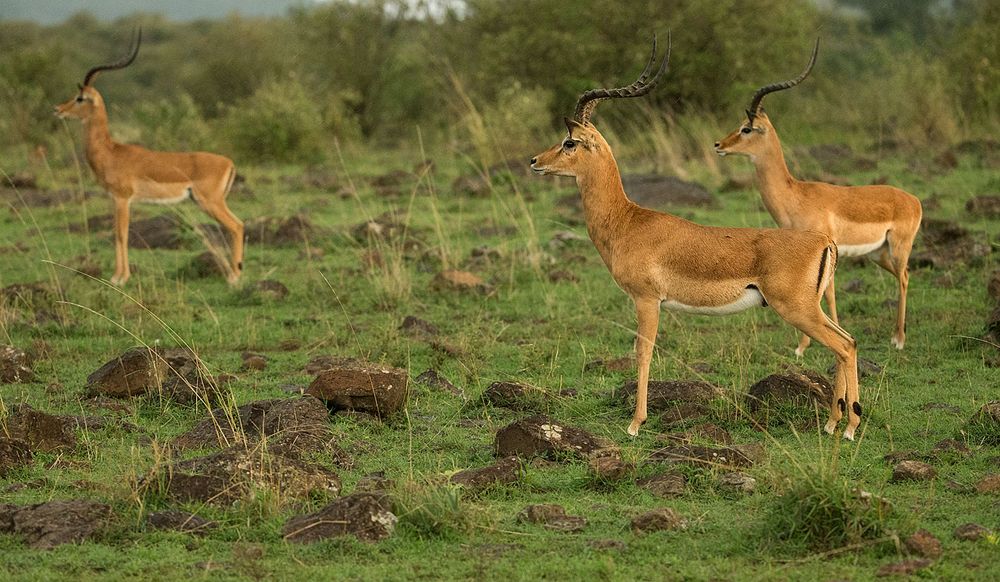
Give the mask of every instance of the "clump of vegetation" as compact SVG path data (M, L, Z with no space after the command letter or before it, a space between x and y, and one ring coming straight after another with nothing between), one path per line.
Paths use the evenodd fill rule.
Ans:
M462 497L462 488L456 485L414 481L408 481L398 485L393 495L394 511L398 517L400 526L410 529L420 537L446 537L470 531L474 525L475 518L472 510Z

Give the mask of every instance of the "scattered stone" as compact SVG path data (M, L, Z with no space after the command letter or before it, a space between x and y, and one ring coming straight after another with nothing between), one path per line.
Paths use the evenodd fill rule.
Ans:
M721 489L732 492L747 494L753 493L756 487L756 480L748 474L741 472L728 472L718 476L718 484Z
M750 388L747 399L747 411L759 417L766 419L773 404L790 402L794 404L811 405L815 402L824 408L828 407L833 395L833 388L831 382L816 372L806 370L801 373L774 374L766 377L756 383Z
M621 481L629 477L635 472L635 468L634 464L623 461L619 456L604 456L589 459L589 468L592 476L602 483L611 483Z
M89 397L106 396L114 398L123 398L145 395L161 395L186 404L197 402L215 401L219 393L213 377L206 372L198 357L188 348L155 348L137 347L129 350L106 363L88 376L86 390Z
M463 390L456 386L434 369L428 369L416 377L415 381L420 384L433 388L445 390L455 395L465 399L465 395Z
M275 246L301 245L305 242L319 240L327 235L323 230L314 226L308 216L301 214L297 214L285 218L267 217L261 217L249 220L245 224L245 234L248 243Z
M228 273L228 264L225 258L211 251L205 251L194 257L186 266L181 268L180 272L183 276L194 279L214 278L220 276L226 276Z
M981 195L970 198L967 202L965 206L966 211L978 217L991 219L1000 218L1000 196L992 195Z
M407 315L403 320L399 328L409 336L421 338L426 337L431 337L439 335L439 331L437 327L431 323L412 315Z
M522 479L524 472L521 460L515 456L509 456L498 461L494 464L486 467L466 469L451 476L449 481L454 484L461 485L473 491L477 492L497 484L509 484L518 482Z
M286 540L302 543L309 543L328 538L349 535L353 535L363 542L374 542L388 538L393 532L398 519L391 511L391 504L387 495L375 493L356 493L336 500L317 512L292 518L287 521L283 528L283 534Z
M182 247L184 242L182 226L177 218L171 215L159 215L154 217L130 221L128 247L138 249L178 249Z
M995 495L1000 494L1000 474L991 474L993 475L988 475L979 480L975 485L976 492L982 494L993 494Z
M289 295L290 291L284 284L276 280L264 279L254 283L243 290L243 295L248 298L265 301L282 301Z
M407 399L408 376L406 370L364 362L353 363L342 363L336 367L320 372L310 385L306 393L324 401L331 410L347 410L364 412L385 418L402 409Z
M723 392L721 388L710 383L699 381L662 381L650 380L647 386L647 409L652 412L660 412L680 403L706 404L713 400L722 396ZM619 389L633 404L637 388L637 381L631 379Z
M66 501L54 501L18 508L12 514L12 532L23 537L28 546L35 549L49 549L67 543L77 543L91 538L107 525L111 516L111 506L88 500L79 499Z
M4 423L7 436L25 442L33 452L49 452L75 449L77 442L73 427L64 418L36 410L27 404L16 404L10 408L9 415Z
M437 274L432 282L432 287L439 290L444 290L461 291L465 292L472 291L487 295L492 293L494 289L482 279L473 273L453 269L443 271Z
M5 478L12 470L29 465L32 460L32 453L29 444L21 439L13 438L0 437L0 478Z
M587 524L587 520L582 517L567 515L565 508L556 504L534 504L526 507L518 514L517 521L521 523L529 523L540 524L549 529L570 533L575 533L583 530Z
M609 372L629 372L635 369L636 365L636 361L634 356L629 355L617 358L601 359L594 360L584 365L584 372L600 371ZM632 387L632 393L634 396L635 387Z
M941 543L935 536L925 529L920 529L910 536L905 541L905 545L907 549L911 554L915 554L925 558L935 559L941 556L942 552Z
M566 425L544 415L536 415L515 422L497 432L495 439L495 449L498 457L505 457L515 455L529 457L535 456L556 457L562 454L584 458L615 455L618 451L610 443L581 429Z
M516 411L536 410L544 402L546 394L540 389L523 383L500 381L492 384L485 390L482 396L483 403Z
M903 460L894 467L892 476L889 482L916 481L921 481L930 480L936 477L937 471L930 465L921 461L911 460Z
M675 211L677 205L704 207L713 207L717 204L714 198L706 188L700 184L686 181L676 177L651 174L626 174L621 177L624 189L630 199L637 204L644 207L667 211Z
M636 517L631 520L631 528L636 534L641 534L667 530L683 530L687 528L687 520L671 508L664 507L653 510Z
M636 485L649 491L658 497L667 498L677 497L684 493L686 485L686 477L681 473L670 472L656 475L640 479L636 481Z
M9 345L0 346L0 384L5 383L28 383L36 381L36 377L31 367L31 358L24 351Z
M912 559L884 565L876 572L876 576L882 577L898 575L907 576L911 575L922 569L926 568L932 564L932 560L928 559Z
M200 535L204 535L218 526L217 522L211 521L186 511L174 510L167 510L151 513L147 517L146 522L149 528L155 530L167 530Z
M307 499L317 494L337 495L341 487L340 479L335 473L323 467L259 448L250 449L237 445L207 456L175 463L161 474L152 474L143 479L140 484L143 488L162 487L166 496L179 501L195 501L223 505L227 505L245 497L253 491L261 489L280 491L283 496L299 499Z
M241 355L243 362L241 370L254 370L258 371L266 369L267 365L267 358L261 354L250 352L245 352Z
M555 232L547 245L549 249L554 251L559 250L568 249L581 244L590 243L590 239L571 231L564 230ZM575 204L579 207L578 199ZM577 199L580 197L573 197Z
M953 536L957 539L965 541L977 541L984 538L991 533L989 529L981 525L974 523L968 523L957 527L953 532Z
M710 447L694 445L677 445L658 449L650 455L649 460L656 462L687 464L694 466L740 468L753 466L754 462L748 455L734 447Z

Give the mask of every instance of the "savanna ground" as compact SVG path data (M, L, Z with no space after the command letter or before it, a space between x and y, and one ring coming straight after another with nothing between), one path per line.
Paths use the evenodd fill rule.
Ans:
M942 541L943 554L920 574L937 579L995 579L1000 568L996 535L972 543L952 538L955 527L972 521L998 531L998 497L971 489L984 476L998 471L998 449L964 430L969 417L998 394L997 348L981 341L992 304L985 287L996 266L995 252L911 272L907 349L898 352L888 343L894 319L895 280L872 263L844 260L837 272L841 321L859 340L859 354L882 369L861 382L866 414L856 442L842 442L819 431L811 420L826 414L805 406L786 411L763 432L743 410L748 386L767 375L799 366L825 373L833 358L816 343L796 362L794 331L765 308L723 318L664 313L652 371L653 379L706 380L725 389L706 417L668 425L652 415L637 439L624 434L632 409L620 387L635 371L610 372L586 363L630 354L635 315L588 240L566 240L565 231L586 237L581 214L565 201L577 193L571 181L524 175L517 162L477 196L452 189L453 178L469 172L466 160L431 153L432 168L418 163L429 155L418 150L392 156L345 148L338 163L320 169L250 168L230 198L235 213L247 220L304 214L313 227L288 244L249 244L243 281L234 289L217 276L199 277L189 264L211 242L198 235L197 225L210 222L192 203L170 209L138 206L133 221L163 213L178 217L183 244L176 250L131 250L134 277L122 291L106 283L114 261L109 227L91 219L111 210L105 195L86 196L73 171L39 169L39 188L3 191L0 285L36 283L49 291L28 300L5 297L0 323L4 341L34 354L36 382L0 385L0 412L24 402L43 412L117 417L139 428L81 430L75 449L36 454L33 462L0 480L2 502L23 505L57 499L92 498L112 505L114 520L91 540L46 551L27 548L17 535L0 535L3 568L8 579L372 578L531 579L869 579L884 565L907 557L901 540L922 528ZM348 356L405 368L412 382L405 411L384 421L334 413L329 420L337 442L353 459L347 466L319 454L312 459L337 471L348 494L362 476L380 471L393 481L400 521L392 537L372 544L345 537L304 545L283 540L281 527L290 516L320 508L328 498L296 499L262 489L229 506L174 502L138 489L137 479L167 462L165 444L205 416L205 404L182 405L155 395L114 402L84 396L87 375L132 345L192 347L212 372L236 375L224 388L236 404L288 395L288 386L307 386L306 362L318 355ZM482 403L483 389L503 379L541 388L533 409L611 440L637 469L623 480L604 483L579 458L525 459L522 481L472 494L442 484L441 476L493 463L496 430L530 414ZM861 184L884 177L925 201L925 217L955 220L987 248L997 248L998 220L965 211L969 196L996 192L998 182L988 156L959 154L955 167L880 151L875 164L841 167L842 177ZM774 529L778 517L811 496L834 500L843 488L859 488L888 499L892 509L875 519L876 530L842 547L816 548L796 534L782 540ZM725 468L671 467L647 460L673 434L709 420L728 431L736 444L762 443L767 458L744 470L758 482L751 494L727 492L716 481ZM694 163L689 172L703 176L716 202L708 207L674 206L672 211L706 224L770 226L744 160L727 159L735 190ZM519 511L533 503L557 503L590 522L580 533L563 533L516 520ZM152 530L144 524L148 512L179 507L221 524L205 536ZM939 474L929 481L891 483L889 453L908 449L928 458ZM687 529L638 535L629 528L631 518L657 507L671 507L687 519ZM684 494L665 500L636 485L634 479L678 469L688 478ZM444 268L468 269L493 286L489 293L441 289L432 280ZM358 237L354 228L390 210L406 231L398 237ZM426 369L434 369L464 391L463 396L412 381ZM417 316L439 329L432 342L399 329L406 315ZM819 172L821 164L802 149L790 153L793 173ZM290 291L284 299L251 290L260 279L280 280ZM969 446L968 452L930 453L937 442L952 437ZM244 350L265 355L265 370L241 369ZM399 187L380 190L372 179L394 171ZM38 204L44 191L71 190L53 205ZM624 154L619 160L625 173L648 169ZM817 515L821 528L844 529L839 519Z

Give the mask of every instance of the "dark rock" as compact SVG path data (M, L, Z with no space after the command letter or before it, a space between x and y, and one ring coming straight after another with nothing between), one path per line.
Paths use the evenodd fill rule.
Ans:
M640 534L668 530L682 530L687 528L687 520L671 508L664 507L653 510L636 517L631 520L631 528L635 533Z
M141 484L144 488L161 486L168 497L180 501L194 501L224 505L230 504L247 496L252 491L260 489L280 491L283 496L299 499L307 499L318 494L337 495L341 487L340 479L336 474L326 468L283 455L267 452L262 448L249 450L242 446L234 446L210 455L175 463L161 475L155 474L142 480Z
M32 364L31 359L24 351L9 345L0 346L0 383L27 383L36 381L36 377L31 367Z
M171 215L159 215L154 217L130 221L128 247L138 249L180 249L184 243L182 226L177 218Z
M600 482L605 483L610 483L624 480L630 476L635 472L635 468L634 464L626 462L617 456L603 456L590 459L589 464L590 474Z
M328 235L323 230L314 226L308 216L302 214L298 214L283 218L269 217L262 217L246 221L245 230L247 241L251 244L261 244L273 246L282 246L299 245L309 241L319 240Z
M934 559L940 557L942 553L941 542L928 531L924 529L920 529L906 539L904 543L907 549L911 554L915 554L925 558Z
M13 470L17 468L29 465L32 460L32 454L29 444L22 440L15 438L0 437L0 478L4 478Z
M498 431L495 440L495 449L498 457L505 457L514 455L527 457L536 456L556 457L563 454L583 458L590 458L617 454L617 450L607 441L600 439L581 429L565 425L544 415L536 415L531 417L519 420Z
M407 371L401 369L364 362L359 362L352 364L343 364L337 367L323 371L316 377L307 390L307 394L325 401L331 410L349 410L365 412L384 418L402 409L406 402L408 381Z
M373 542L388 538L393 532L398 518L391 512L391 503L386 495L374 493L356 493L336 500L317 512L292 518L283 526L283 534L286 540L302 543L309 543L328 538L354 534L360 541Z
M915 481L921 481L930 480L936 477L937 471L930 465L921 461L909 460L903 460L894 467L892 476L890 482Z
M689 464L694 466L740 468L753 466L754 462L747 454L733 447L711 447L692 445L670 446L656 450L649 457L650 461L670 463Z
M567 515L565 510L561 505L553 504L534 504L526 507L518 514L517 521L521 523L531 523L544 525L547 529L572 533L582 531L587 524L587 520L582 517Z
M980 260L991 252L991 248L982 235L974 234L952 221L924 217L918 236L918 244L909 262L910 268L932 267L939 270L947 270L963 264Z
M228 272L228 265L227 261L223 256L211 251L205 251L196 256L185 266L180 270L180 274L186 277L194 279L214 278L220 276L227 276Z
M439 335L439 329L431 323L412 315L407 315L402 322L399 329L403 331L408 335L412 337L431 337Z
M966 211L981 218L995 219L1000 217L1000 196L993 195L991 196L982 195L970 198L967 202L965 206Z
M965 541L976 541L984 538L991 533L989 529L981 525L974 523L968 523L957 527L953 532L953 536L957 539Z
M87 396L105 396L117 398L145 395L162 395L183 403L214 401L218 395L214 380L205 370L197 356L187 348L155 348L137 347L129 350L108 362L87 377Z
M995 495L1000 494L1000 474L991 474L993 475L988 475L979 480L974 486L977 493L984 494L993 494Z
M256 370L258 371L266 369L268 360L265 355L251 352L245 352L241 357L243 361L242 368L244 370Z
M546 398L545 392L538 388L517 382L500 381L492 384L485 390L482 396L483 403L516 411L534 410L540 407Z
M5 422L6 432L9 437L23 441L35 452L48 452L72 449L76 447L76 437L72 427L64 418L36 410L26 404L18 404L11 407L8 417Z
M464 399L465 395L463 390L456 386L434 369L428 369L416 377L415 381L420 384L433 388L447 391Z
M17 173L10 175L4 174L4 180L0 181L0 185L6 188L15 189L33 189L37 188L37 182L35 176L25 173Z
M155 530L167 530L200 535L204 535L218 527L217 523L188 512L177 510L168 510L151 513L147 516L146 522L149 528Z
M287 298L290 292L288 288L282 283L275 280L266 279L258 281L247 287L243 291L244 296L248 298L266 301L281 301Z
M22 536L29 546L36 549L49 549L63 544L80 542L91 538L109 523L111 514L111 506L88 500L71 500L67 501L52 501L17 509L12 518L12 532Z
M548 272L547 277L549 281L554 283L567 282L574 283L579 282L579 277L571 271L563 269L555 269Z
M637 480L636 485L649 491L659 497L666 498L677 497L684 493L686 485L686 477L681 473L670 472L656 475L649 477Z
M721 489L733 492L747 494L752 493L756 487L756 479L745 473L739 472L728 472L721 474L718 478L718 484Z
M723 395L722 389L710 383L699 381L663 381L649 380L647 390L647 409L652 412L659 412L681 403L706 404ZM638 381L632 380L625 383L620 389L627 397L630 402L634 402Z
M876 572L876 576L881 577L900 575L905 576L911 575L929 566L933 563L931 559L911 559L884 565Z
M795 409L808 407L811 411L816 404L827 409L833 397L833 387L829 381L817 373L808 370L800 373L775 374L768 376L751 386L746 401L746 409L761 425L767 425L773 420L785 420L782 410L788 406Z
M476 275L470 272L452 269L443 271L437 274L432 282L432 287L439 290L444 290L461 291L465 292L470 291L482 294L489 294L493 292L494 288Z
M627 174L622 176L622 183L629 199L641 206L660 210L669 211L679 205L706 207L712 207L716 205L716 201L706 188L700 184L683 180L672 176L664 176L653 174Z
M524 470L520 459L514 455L498 460L494 465L484 467L467 469L452 475L449 481L454 484L461 485L474 491L479 491L498 484L509 484L518 482L523 478Z

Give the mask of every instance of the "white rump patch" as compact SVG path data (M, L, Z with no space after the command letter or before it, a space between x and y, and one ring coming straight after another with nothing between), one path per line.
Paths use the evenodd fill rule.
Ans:
M765 302L763 296L757 288L747 288L737 300L731 303L717 306L693 306L670 300L663 301L661 304L666 309L691 313L711 315L725 315L739 312L750 308L763 306Z
M838 244L838 251L840 256L844 257L863 256L871 253L879 249L887 243L884 237L881 241L867 244L857 245L842 245Z

